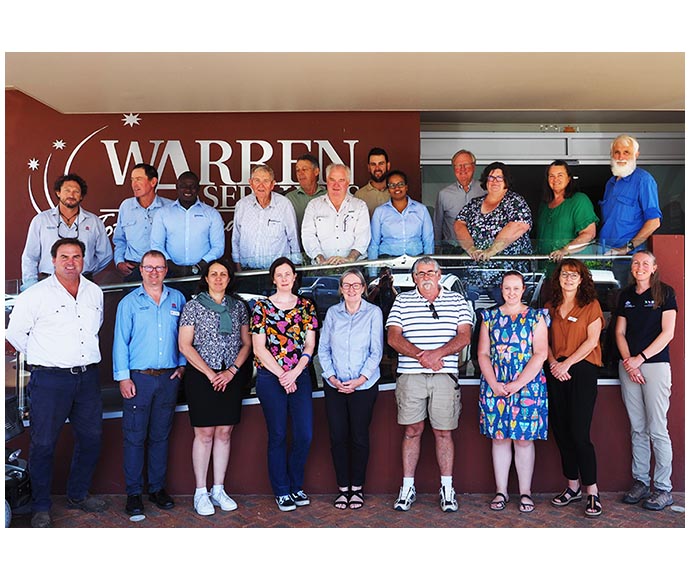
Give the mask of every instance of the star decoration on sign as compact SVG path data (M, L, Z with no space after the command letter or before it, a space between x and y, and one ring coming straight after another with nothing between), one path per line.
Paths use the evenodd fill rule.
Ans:
M139 114L134 114L130 113L124 115L122 120L124 125L132 127L139 124L140 120Z
M28 167L33 171L37 170L39 166L39 162L35 157L28 162Z
M61 150L65 148L66 144L66 142L64 140L60 139L53 142L53 148Z

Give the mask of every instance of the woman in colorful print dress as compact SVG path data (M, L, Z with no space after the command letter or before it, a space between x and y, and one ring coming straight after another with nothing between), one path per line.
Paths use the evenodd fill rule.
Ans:
M289 511L311 503L303 488L304 471L312 437L312 381L308 369L315 347L315 331L318 326L315 307L312 302L296 295L295 288L297 277L295 266L288 258L282 257L274 261L269 268L270 275L276 287L276 292L267 298L257 302L252 312L251 323L252 342L257 370L256 393L262 407L268 430L268 466L270 481L280 511ZM291 418L292 444L289 454L287 447L288 414Z
M531 484L535 458L534 439L547 439L548 424L547 420L548 410L546 379L542 368L548 353L548 314L543 310L532 309L521 302L525 287L523 275L516 271L508 271L501 280L501 293L504 301L503 305L483 311L478 350L478 357L481 374L479 406L480 412L480 432L492 439L492 455L497 492L489 507L495 511L504 510L508 501L508 479L514 449L520 496L519 512L528 514L534 510L534 503L531 497Z

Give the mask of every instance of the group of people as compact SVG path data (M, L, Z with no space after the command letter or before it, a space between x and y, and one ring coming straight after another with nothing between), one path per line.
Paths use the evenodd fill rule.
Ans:
M297 269L303 250L314 264L343 264L367 257L432 254L435 241L454 239L478 264L495 255L530 254L530 208L514 190L509 169L499 161L486 166L478 185L473 179L476 160L469 151L459 151L452 160L458 183L440 192L433 223L427 209L409 197L407 175L391 168L385 150L373 149L368 157L370 182L351 196L349 167L335 163L326 169L326 188L318 186L318 161L307 154L296 162L299 187L285 196L272 192L276 182L270 166L256 165L249 180L253 193L237 202L232 238L232 264L224 260L224 224L217 211L199 200L199 178L191 171L178 176L176 202L157 196L157 169L138 163L131 174L134 197L122 203L114 236L116 268L127 281L142 281L117 307L112 370L123 398L124 468L129 516L144 514L143 493L162 510L175 506L165 488L168 442L180 383L184 383L194 435L192 461L196 485L193 508L202 516L238 508L224 488L233 428L239 421L252 352L257 373L256 390L267 424L269 479L280 511L310 504L304 488L304 470L312 437L311 358L318 352L325 382L325 399L338 492L334 504L337 509L361 509L369 449L369 427L377 394L384 343L398 353L396 392L399 424L405 426L402 444L403 480L394 508L406 512L416 500L414 477L427 417L432 428L440 474L439 502L443 512L459 509L452 481L454 452L452 432L458 425L461 407L457 355L470 341L473 317L462 295L443 289L439 264L429 256L417 259L412 270L415 289L392 296L386 313L366 300L366 280L358 268L347 269L340 277L341 300L319 322L314 305L296 293ZM500 280L501 305L482 313L478 358L481 370L480 421L482 433L491 438L496 487L491 509L503 510L509 500L507 481L514 451L520 490L520 512L532 512L531 483L535 455L533 440L546 438L549 420L561 453L567 488L551 502L560 507L587 496L586 516L601 515L594 450L588 435L596 396L596 367L601 365L599 340L603 319L589 271L580 261L568 257L595 239L597 218L587 195L575 193L568 164L556 161L547 168L544 202L539 212L540 249L556 261L546 310L533 310L520 302L526 285L519 269L510 269ZM67 417L76 433L75 452L67 491L69 507L95 512L106 508L104 501L87 494L100 451L101 421L98 332L103 319L103 292L89 278L110 263L112 252L101 221L79 207L88 187L81 177L69 173L54 184L59 205L33 219L22 258L23 288L11 317L6 338L25 356L32 371L29 389L32 404L31 463L35 527L50 527L52 464L57 437ZM671 503L671 448L666 427L670 382L668 351L677 311L673 290L659 282L654 257L642 248L660 222L656 182L634 163L640 151L633 137L619 136L611 145L612 173L601 205L603 222L600 237L611 254L631 254L634 285L623 293L616 330L622 388L632 426L634 486L623 501L659 510ZM252 311L231 291L235 272L247 268L268 268L275 292L257 302ZM201 275L198 291L191 299L163 282L167 276ZM651 493L649 440L653 442L656 467ZM57 348L63 335L73 337L68 354ZM213 486L206 488L211 457Z

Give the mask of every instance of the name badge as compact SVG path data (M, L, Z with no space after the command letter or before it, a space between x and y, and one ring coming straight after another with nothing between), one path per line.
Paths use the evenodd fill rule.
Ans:
M179 317L180 316L180 312L173 310L171 310L170 313L173 316Z
M567 320L573 322L577 322L578 318L570 316L568 316Z

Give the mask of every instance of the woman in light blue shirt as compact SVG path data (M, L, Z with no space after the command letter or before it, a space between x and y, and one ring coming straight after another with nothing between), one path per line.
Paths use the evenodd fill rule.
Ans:
M380 374L379 366L383 350L383 320L380 308L363 300L363 295L366 290L366 282L361 272L353 268L344 272L340 279L340 291L344 300L328 309L321 332L318 353L326 383L324 387L326 410L329 426L331 449L339 492L334 502L336 509L360 509L364 504L363 489L369 453L369 427L375 402L377 397Z
M407 177L405 173L396 169L387 175L387 185L391 200L376 208L371 220L371 239L368 251L368 259L376 259L382 256L391 256L433 254L434 250L434 240L433 223L428 210L423 204L409 198L408 193Z

